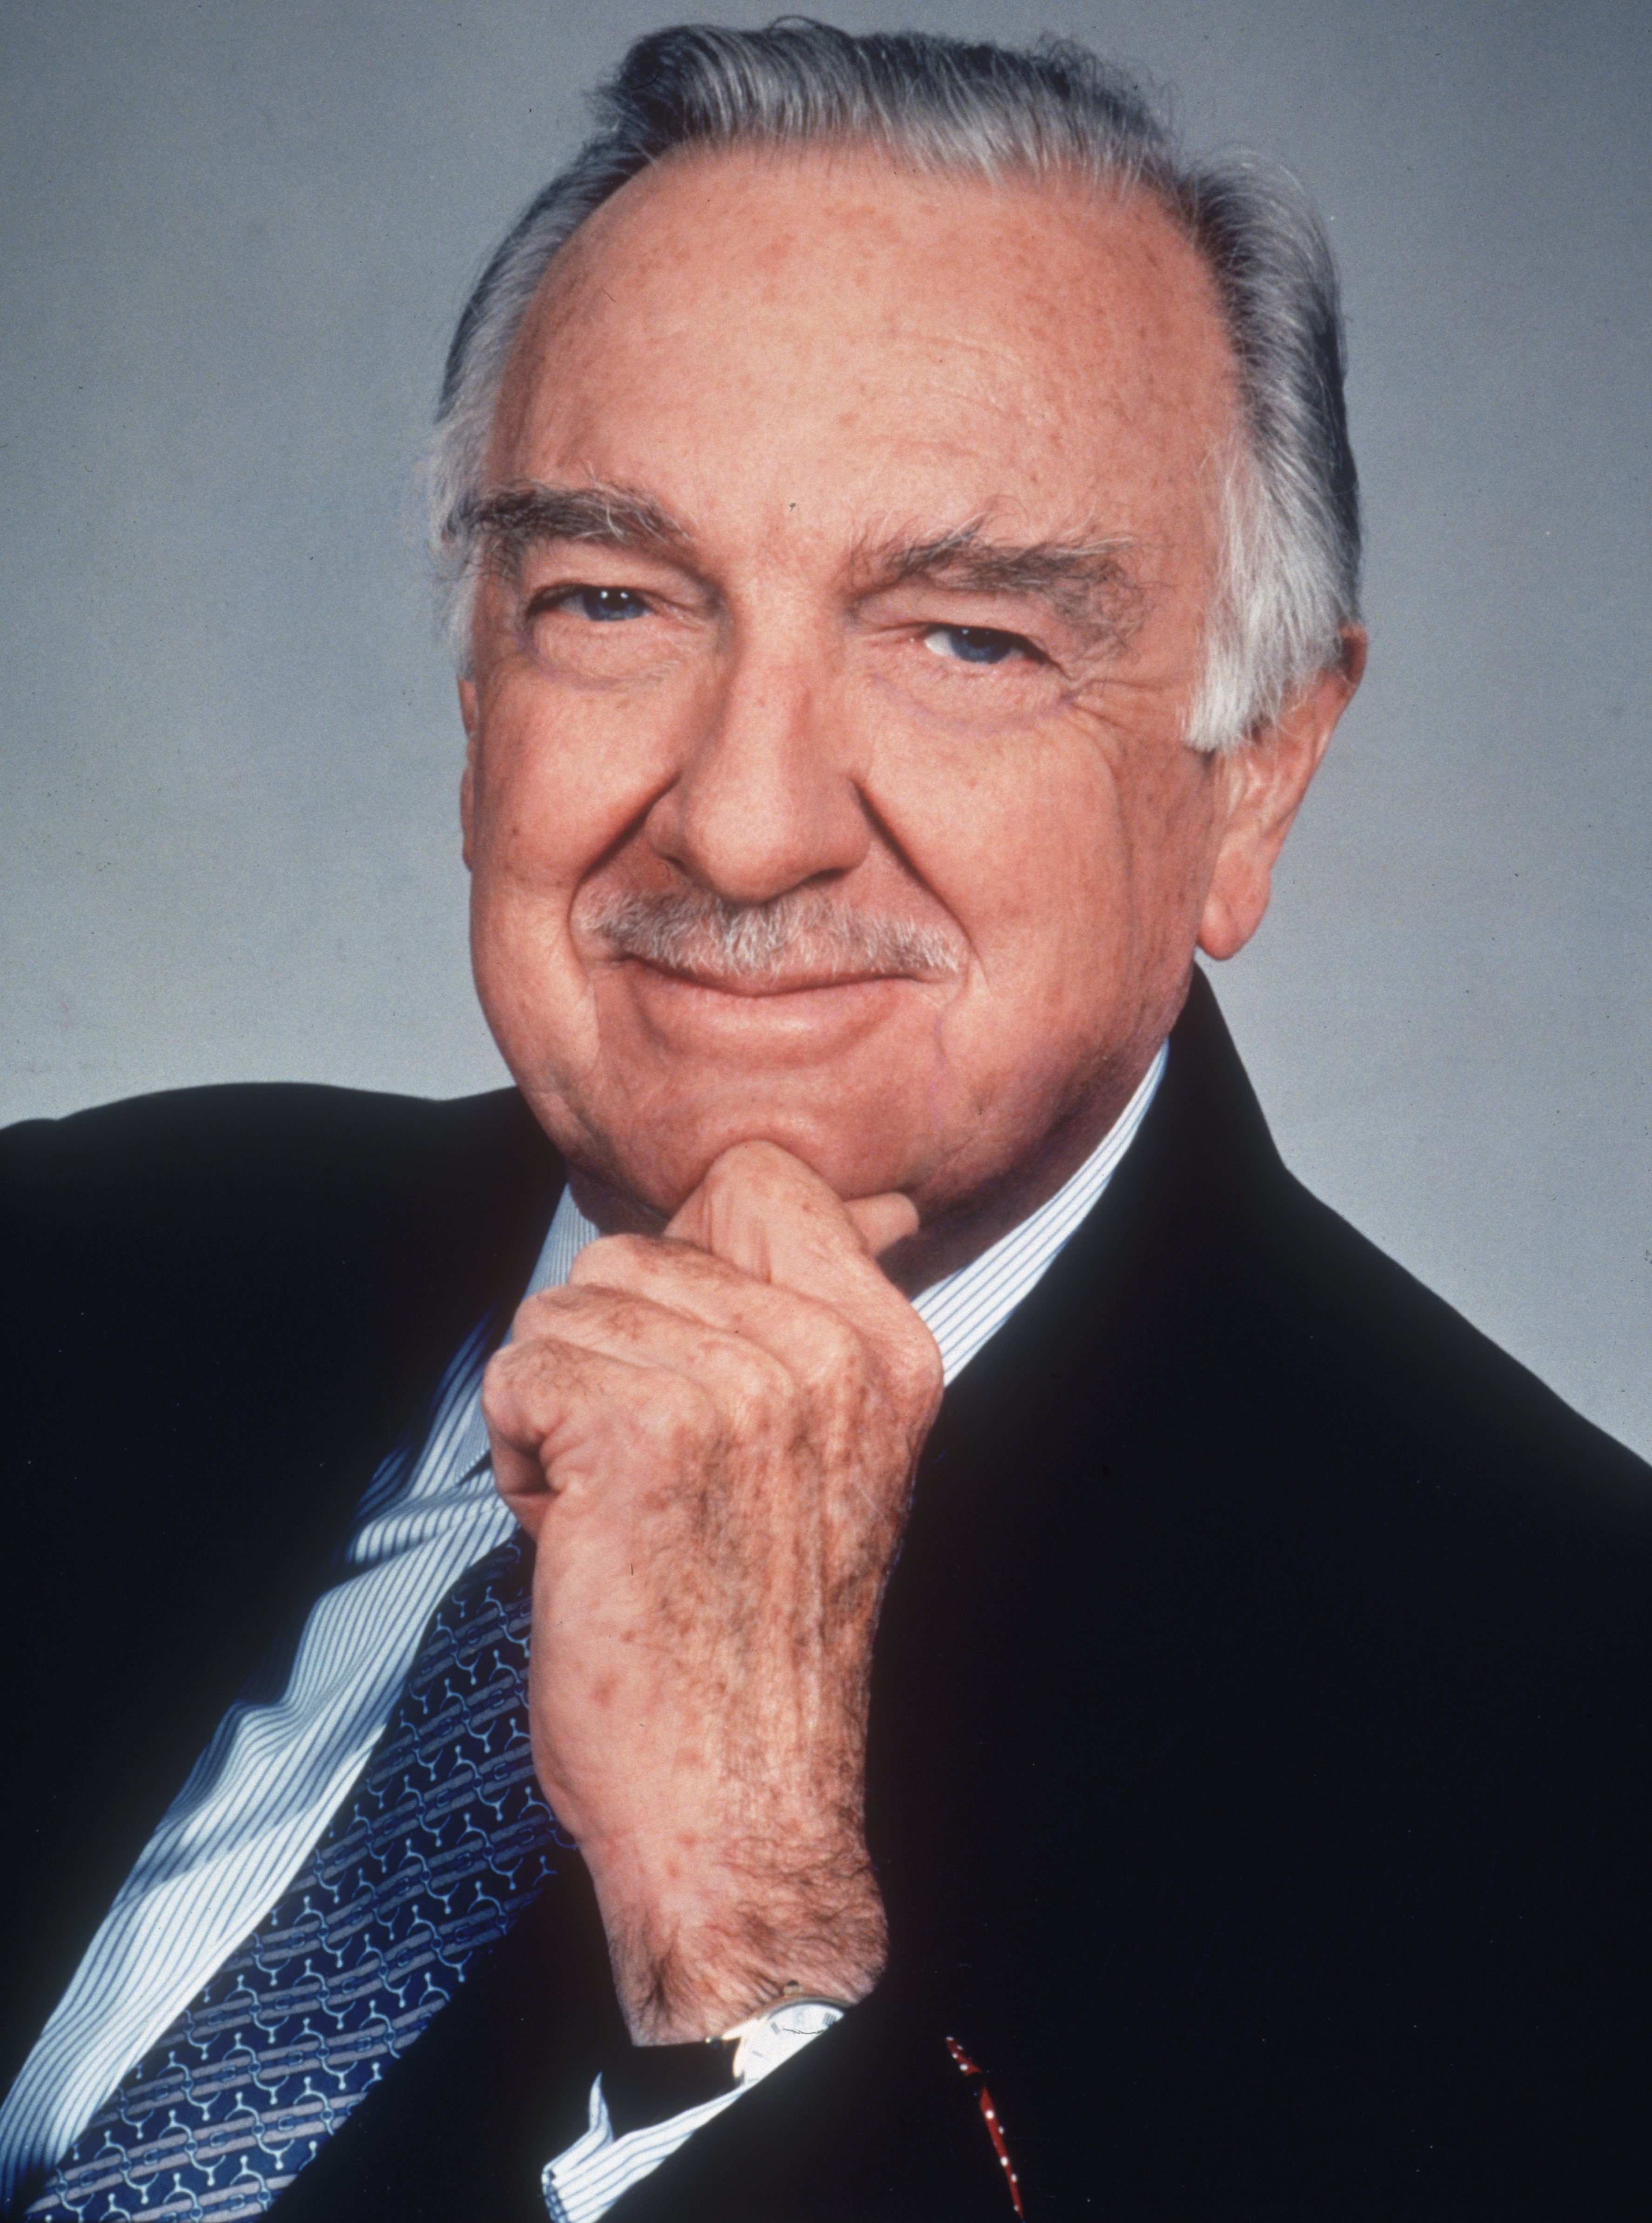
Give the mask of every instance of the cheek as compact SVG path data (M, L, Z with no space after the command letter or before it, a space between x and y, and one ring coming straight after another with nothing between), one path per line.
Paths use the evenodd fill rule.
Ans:
M644 809L659 784L660 750L648 746L649 726L608 698L545 700L545 690L520 683L502 687L482 708L473 808L473 846L485 893L531 888L543 894L572 889Z
M1140 966L1145 974L1173 968L1179 978L1189 964L1213 872L1222 810L1216 763L1177 744L1160 752L1144 753L1120 791L1120 827Z
M624 784L613 776L618 753L604 720L551 715L523 689L497 686L483 699L475 757L471 845L471 955L476 986L491 1028L520 1080L542 1074L544 1061L583 1063L590 1054L587 987L570 929L571 907L583 879L623 826L627 805Z
M1081 986L1127 927L1127 845L1117 784L1104 753L1083 736L1056 744L1008 749L966 770L946 794L937 779L926 844L914 834L908 850L968 936L985 983L998 996L1036 994L1045 1008Z
M1069 1095L1115 1055L1135 1054L1178 998L1196 933L1208 836L1207 783L1177 743L1159 736L1107 740L1090 732L1066 735L1065 745L1006 761L962 784L948 842L930 851L930 882L968 935L974 960L970 992L948 1012L940 1039L946 1066L984 1113L1030 1096L1051 1104Z

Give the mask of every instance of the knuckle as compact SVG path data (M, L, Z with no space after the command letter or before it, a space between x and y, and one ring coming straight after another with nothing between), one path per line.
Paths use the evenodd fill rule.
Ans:
M729 1401L747 1426L779 1421L790 1429L803 1401L802 1386L791 1370L775 1356L748 1342L730 1340L722 1371Z
M512 1325L512 1343L502 1347L495 1357L502 1357L512 1349L544 1333L554 1320L558 1307L557 1301L563 1293L558 1289L545 1289L533 1293L525 1299L515 1313Z
M939 1402L943 1386L943 1364L939 1347L926 1325L913 1313L909 1326L886 1345L885 1367L892 1397L902 1411L928 1420Z
M700 1383L681 1376L662 1375L650 1385L647 1395L634 1408L633 1421L642 1440L657 1452L663 1452L673 1461L696 1457L722 1435L722 1415L716 1398Z
M524 1345L514 1345L500 1349L489 1361L482 1377L480 1401L483 1419L490 1426L507 1435L520 1433L527 1420L534 1390L539 1384L538 1370L533 1366L531 1351Z
M869 1354L865 1337L840 1313L829 1307L817 1307L807 1329L806 1343L810 1380L820 1387L840 1382L847 1390L867 1375Z
M621 1234L599 1237L579 1252L570 1271L569 1286L575 1288L610 1288L629 1289L638 1285L654 1264L661 1245L655 1238L632 1234Z
M539 1293L520 1309L513 1326L512 1340L501 1352L540 1353L577 1345L589 1340L591 1332L600 1332L603 1325L622 1317L634 1303L627 1293L605 1287L577 1286L571 1282Z
M484 1369L482 1392L484 1402L490 1397L496 1398L514 1394L522 1376L525 1345L518 1343L502 1346L494 1353Z
M789 1415L799 1403L800 1386L793 1372L779 1357L745 1338L732 1335L720 1339L715 1358L698 1385L708 1401L728 1422L758 1426L776 1417Z

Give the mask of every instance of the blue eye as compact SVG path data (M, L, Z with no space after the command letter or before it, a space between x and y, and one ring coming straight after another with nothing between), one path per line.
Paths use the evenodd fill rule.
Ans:
M577 604L583 616L595 622L614 622L638 618L646 614L647 605L642 597L631 590L616 588L586 587L574 589L569 599Z
M938 657L982 665L996 665L1027 651L1028 645L1013 633L970 626L933 627L924 634L924 645Z

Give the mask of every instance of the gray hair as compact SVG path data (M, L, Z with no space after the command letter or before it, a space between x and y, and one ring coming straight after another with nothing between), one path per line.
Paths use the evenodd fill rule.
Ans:
M461 315L446 362L428 474L432 539L455 655L465 661L482 536L478 522L486 446L503 378L521 324L551 261L581 223L630 179L675 149L850 142L883 148L909 167L980 177L1075 175L1118 190L1144 189L1165 208L1203 258L1217 287L1236 365L1245 439L1238 453L1217 458L1225 529L1221 565L1186 740L1206 753L1238 746L1317 675L1343 660L1342 629L1358 621L1359 501L1344 404L1345 349L1335 267L1323 228L1294 179L1254 159L1186 161L1134 83L1078 45L1047 37L1028 50L913 33L855 35L817 22L787 17L756 32L683 25L640 39L593 99L598 128L574 159L527 206L490 260Z

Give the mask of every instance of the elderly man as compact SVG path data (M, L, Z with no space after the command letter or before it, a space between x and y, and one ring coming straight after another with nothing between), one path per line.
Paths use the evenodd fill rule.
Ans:
M1329 259L1295 192L1256 172L1187 169L1129 90L1073 49L1021 54L788 25L644 41L606 94L600 134L509 235L466 312L450 361L434 483L469 740L462 799L479 994L520 1093L440 1107L257 1089L133 1105L12 1137L22 1276L10 1615L24 1682L13 1757L16 2079L0 2122L12 2211L35 2216L843 2217L1616 2214L1637 2203L1647 1475L1304 1194L1278 1165L1194 957L1233 954L1262 919L1272 864L1359 670L1355 500Z

